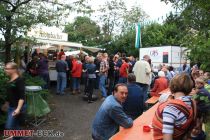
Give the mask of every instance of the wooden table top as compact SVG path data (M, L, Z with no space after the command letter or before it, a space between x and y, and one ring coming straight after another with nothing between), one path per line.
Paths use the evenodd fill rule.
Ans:
M153 138L152 130L149 132L144 132L143 130L143 126L146 125L150 125L152 124L152 120L154 116L154 115L159 103L156 103L155 105L145 112L135 120L134 121L133 127L128 129L122 128L121 128L119 132L109 139L114 140L152 140Z

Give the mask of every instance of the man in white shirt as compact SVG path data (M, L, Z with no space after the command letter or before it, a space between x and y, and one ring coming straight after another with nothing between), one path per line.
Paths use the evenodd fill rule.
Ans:
M133 68L134 75L136 76L136 81L140 86L142 89L144 97L144 102L146 101L147 97L148 88L150 83L150 81L151 75L150 77L151 72L151 68L149 62L148 64L148 60L151 58L147 55L144 55L143 58L143 60L140 60L136 62Z

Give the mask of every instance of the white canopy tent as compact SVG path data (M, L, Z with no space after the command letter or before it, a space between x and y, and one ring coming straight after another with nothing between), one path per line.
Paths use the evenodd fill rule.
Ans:
M67 56L72 55L79 55L81 52L82 51L78 50L76 51L69 51L65 52L66 57ZM83 51L82 52L84 55L88 55L89 54Z
M63 41L48 40L46 39L37 39L37 42L40 43L46 44L47 45L38 46L40 47L36 46L35 48L46 49L50 49L54 47L57 48L54 46L60 46L60 47L62 46L66 48L75 48L82 49L86 49L92 52L97 52L101 50L101 48L97 48L93 47L83 46L82 44L78 43Z

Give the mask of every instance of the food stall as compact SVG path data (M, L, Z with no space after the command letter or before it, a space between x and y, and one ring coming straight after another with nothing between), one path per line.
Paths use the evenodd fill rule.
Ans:
M57 73L55 69L56 60L56 55L53 54L57 54L58 50L63 49L65 54L66 54L66 56L72 55L76 55L80 54L89 55L82 49L86 49L90 51L95 52L100 51L100 48L95 48L83 46L80 43L79 45L81 46L70 46L73 44L70 42L68 42L69 43L69 46L67 46L66 45L68 45L67 42L66 43L65 41L65 46L64 46L63 42L56 42L60 44L52 44L52 41L50 45L51 46L50 48L49 45L47 49L45 49L41 47L37 47L41 50L42 49L44 53L48 56L49 64L48 62L49 66L49 71L50 81L56 81L57 79ZM36 46L35 48L37 48Z
M50 81L56 81L57 79L57 73L55 69L56 59L58 53L62 48L66 54L66 55L77 54L82 54L80 53L88 54L82 50L88 50L92 52L97 52L101 50L101 48L92 47L84 46L80 43L70 42L68 42L68 34L61 32L63 31L56 27L49 27L41 26L38 28L31 29L28 33L28 36L31 37L35 38L38 44L40 44L41 45L36 45L32 47L32 51L33 50L37 49L38 51L43 53L48 56L49 64L49 69Z

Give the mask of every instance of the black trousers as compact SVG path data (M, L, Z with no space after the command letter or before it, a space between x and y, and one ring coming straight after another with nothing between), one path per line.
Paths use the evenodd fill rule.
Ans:
M107 96L112 95L113 90L115 85L115 78L113 77L109 77L109 85L108 89Z
M93 91L95 84L96 78L88 78L87 81L87 87L88 91L87 89L88 95L88 100L91 101L92 101L92 97Z

